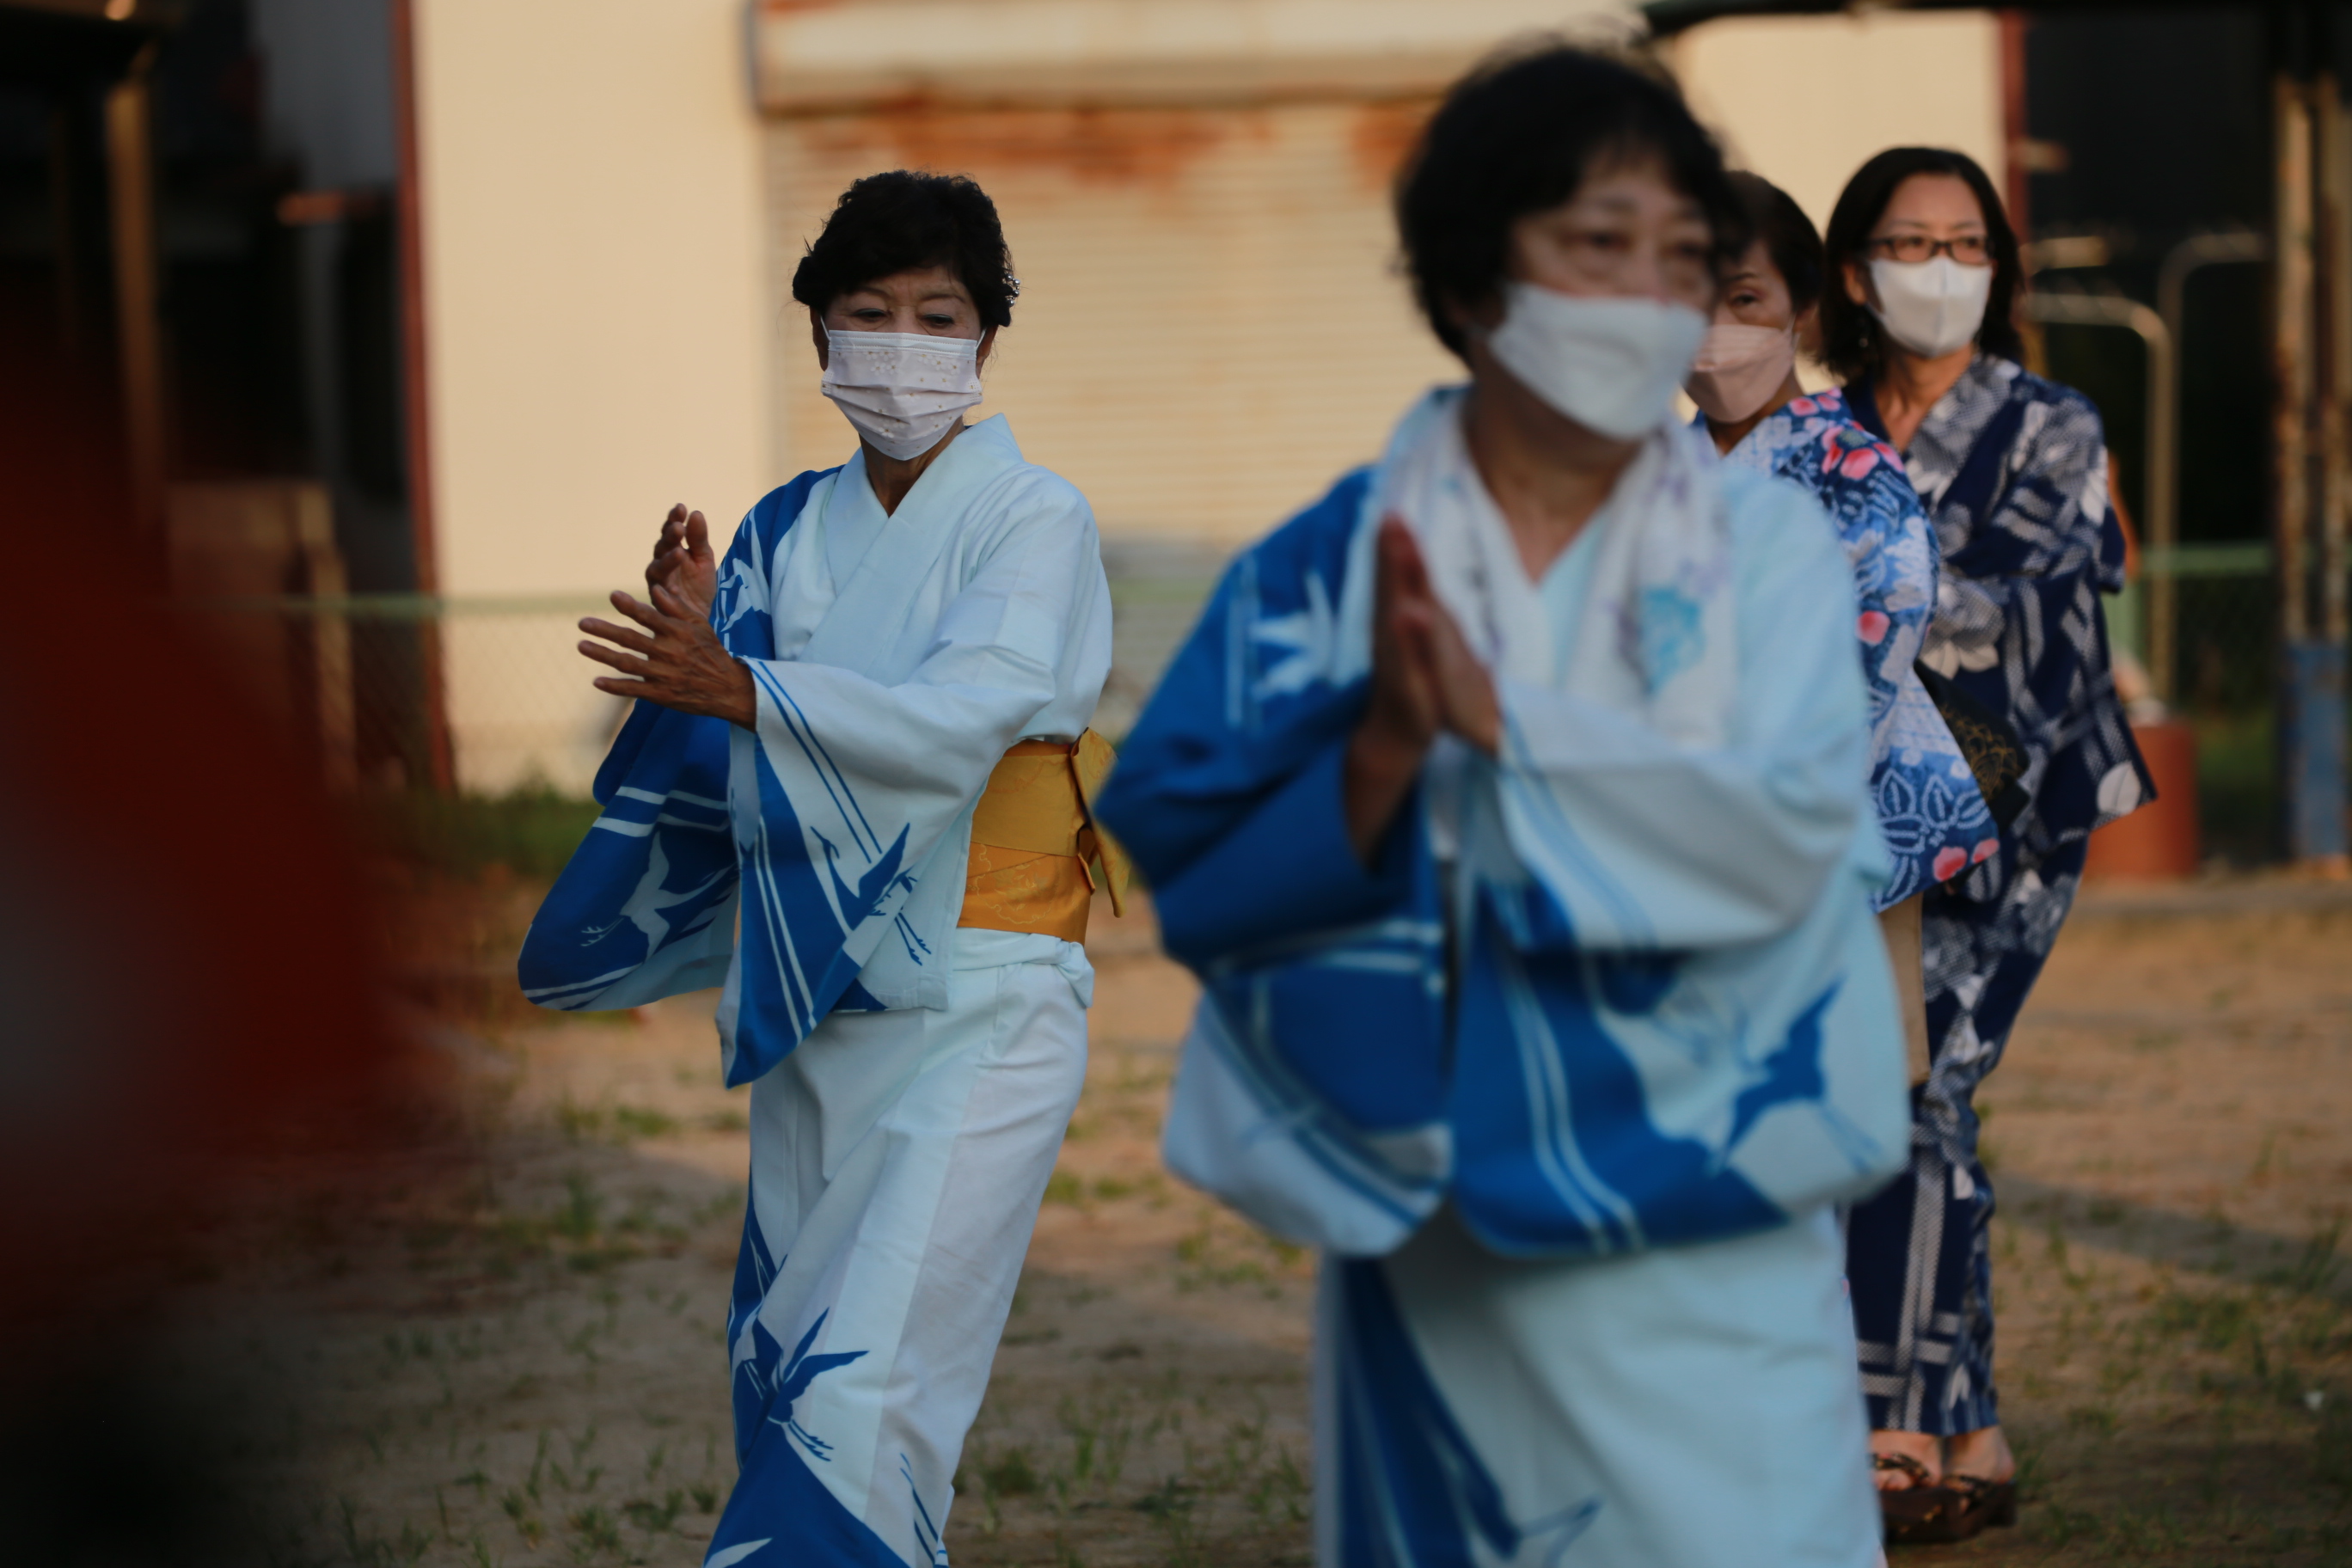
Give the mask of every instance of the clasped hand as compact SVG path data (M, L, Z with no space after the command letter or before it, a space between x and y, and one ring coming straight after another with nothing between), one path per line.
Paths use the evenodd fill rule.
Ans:
M1384 518L1379 535L1370 700L1347 753L1343 786L1349 837L1360 858L1369 864L1381 839L1412 787L1428 750L1441 731L1451 731L1489 756L1498 749L1502 725L1500 706L1491 677L1433 590L1416 540L1400 518Z
M727 651L709 624L717 582L717 564L704 516L679 504L670 509L645 574L650 604L616 590L611 596L613 605L642 631L591 616L579 621L579 629L604 642L581 641L580 653L622 673L595 679L592 684L609 694L646 700L681 712L718 717L750 729L756 723L755 690L749 668Z

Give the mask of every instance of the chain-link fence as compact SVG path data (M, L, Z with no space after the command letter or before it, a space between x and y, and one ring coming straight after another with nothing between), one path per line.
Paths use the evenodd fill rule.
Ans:
M360 595L227 602L197 605L187 612L244 681L250 697L313 754L331 784L396 789L420 785L490 795L533 788L582 796L627 706L588 685L593 671L576 651L578 617L609 608L590 596L458 598L415 595Z
M610 611L593 595L489 598L354 595L332 598L278 598L208 605L194 613L228 647L269 710L283 716L333 783L379 789L442 787L491 798L531 791L583 798L627 707L588 684L596 670L576 652L578 617ZM2171 706L2199 731L2201 810L2208 850L2249 864L2275 856L2278 816L2272 704L2277 672L2275 586L2265 545L2188 545L2146 563L2149 574L2172 573L2178 598ZM1114 605L1115 660L1095 725L1116 739L1129 729L1213 589L1225 553L1213 545L1112 536L1104 545ZM2147 578L2110 609L2116 644L2145 655Z
M2262 542L2193 543L2145 553L2140 580L2108 605L2110 633L2116 648L2149 665L2151 603L2159 582L2169 576L2175 605L2170 670L2148 668L2174 714L2197 731L2200 816L2206 853L2243 866L2269 860L2277 853L2279 816L2273 697L2278 678L2277 595L2270 548Z
M189 607L186 613L243 679L255 701L314 756L331 784L377 789L446 788L486 797L536 791L583 797L628 708L625 700L597 691L589 682L600 670L577 652L579 617L614 613L596 596L466 597L412 595L357 595L215 601ZM1116 739L1130 726L1213 585L1223 554L1213 548L1155 541L1115 541L1107 544L1114 606L1114 665L1095 724Z

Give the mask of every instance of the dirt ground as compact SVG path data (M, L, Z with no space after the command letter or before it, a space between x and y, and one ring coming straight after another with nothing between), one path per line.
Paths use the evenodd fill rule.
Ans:
M532 899L511 886L439 903L422 1022L446 1072L457 1122L439 1146L366 1187L282 1194L215 1258L180 1316L175 1367L221 1410L225 1461L256 1499L257 1563L696 1564L733 1471L721 1324L740 1220L746 1153L742 1098L719 1089L708 995L608 1017L541 1016L505 996L498 976ZM1964 1548L1898 1552L1896 1562L2199 1564L2352 1563L2352 1280L2338 1250L2352 1187L2352 899L2294 885L2249 882L2092 900L2072 925L1987 1097L2004 1407L2026 1468L2021 1524ZM1048 1196L946 1536L964 1565L1307 1564L1307 1361L1313 1259L1255 1234L1160 1172L1155 1134L1193 989L1136 921L1098 927L1088 1087Z

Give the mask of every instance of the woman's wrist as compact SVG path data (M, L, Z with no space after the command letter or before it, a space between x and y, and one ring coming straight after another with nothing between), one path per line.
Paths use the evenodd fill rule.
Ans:
M1427 750L1428 741L1401 734L1373 712L1361 721L1350 736L1342 768L1343 805L1349 837L1360 860L1369 867L1374 861L1376 849L1412 787Z
M730 657L735 678L735 698L722 716L730 722L748 730L757 731L757 700L756 683L747 665L740 657Z

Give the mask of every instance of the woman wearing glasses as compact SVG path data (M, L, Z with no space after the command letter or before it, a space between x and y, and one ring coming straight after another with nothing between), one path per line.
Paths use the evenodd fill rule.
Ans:
M1899 147L1873 157L1850 181L1832 216L1825 245L1838 275L1821 302L1824 353L1860 422L1898 449L1938 534L1944 569L1921 662L2007 722L2025 752L2021 802L1989 858L1927 892L1922 921L1931 1066L1915 1098L1912 1168L1851 1215L1848 1268L1882 1495L1895 1539L1958 1540L2013 1516L2015 1460L2000 1430L1994 1381L1988 1226L1994 1201L1977 1147L1973 1091L1994 1066L2072 901L2091 831L2153 795L2114 689L2099 594L2121 589L2124 543L2108 502L2106 456L2098 412L2082 395L2026 372L2011 309L2021 280L2017 239L1984 171L1958 152Z

